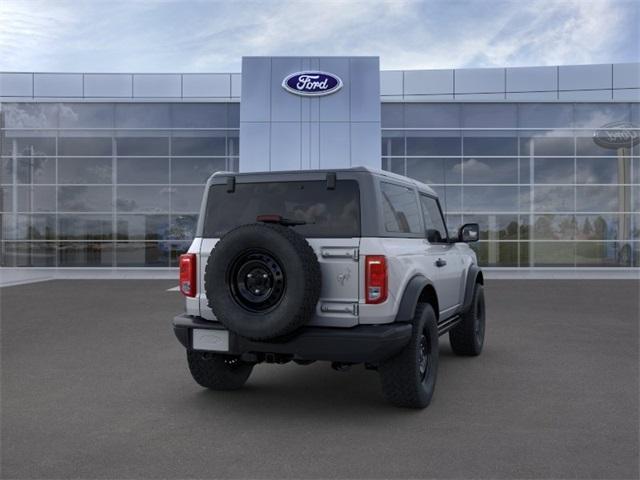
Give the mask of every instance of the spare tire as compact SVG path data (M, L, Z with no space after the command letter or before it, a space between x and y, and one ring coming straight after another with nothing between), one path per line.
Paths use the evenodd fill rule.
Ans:
M274 339L290 333L307 323L313 315L320 295L321 283L321 272L317 257L305 238L295 232L290 228L274 224L255 223L238 227L230 231L220 239L209 256L205 271L205 290L209 306L219 321L232 331L244 337L256 340Z

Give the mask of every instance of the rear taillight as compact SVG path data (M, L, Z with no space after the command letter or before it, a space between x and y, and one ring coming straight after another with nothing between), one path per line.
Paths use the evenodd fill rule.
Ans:
M386 257L381 255L367 255L365 258L365 299L367 304L378 304L386 301L388 293L388 277Z
M196 255L191 253L192 254L184 254L180 256L179 263L179 268L180 272L179 283L180 290L183 295L190 297L195 297L197 292L196 275L197 270L196 265Z

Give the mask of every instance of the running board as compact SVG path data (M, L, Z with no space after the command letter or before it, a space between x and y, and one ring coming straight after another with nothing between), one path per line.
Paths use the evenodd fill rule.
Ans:
M454 315L454 316L446 319L437 325L438 331L438 335L440 336L447 332L461 321L462 317L459 315Z

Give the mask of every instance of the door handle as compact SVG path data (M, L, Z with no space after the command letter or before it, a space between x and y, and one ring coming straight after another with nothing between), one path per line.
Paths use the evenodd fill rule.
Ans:
M435 263L436 266L438 267L442 267L446 265L447 264L446 260L442 259L443 258L438 258Z

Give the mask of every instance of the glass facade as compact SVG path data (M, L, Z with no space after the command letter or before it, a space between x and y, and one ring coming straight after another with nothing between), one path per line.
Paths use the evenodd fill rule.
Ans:
M187 249L193 236L205 181L214 171L238 169L239 103L2 103L1 107L0 164L1 257L3 266L36 267L175 267L177 256Z
M79 103L4 103L0 105L0 162L1 266L40 267L175 267L177 255L187 248L194 233L204 182L215 170L238 170L239 103L218 103L85 102ZM449 227L454 230L467 221L480 223L481 241L474 246L484 267L640 267L640 144L607 148L593 141L596 130L615 121L640 126L640 104L636 103L382 103L382 168L418 179L433 186L439 193Z
M613 148L601 146L593 140L595 132L608 124L622 122L627 130L640 126L640 103L384 103L382 107L382 144L383 168L430 184L439 193L450 231L456 231L463 223L476 222L480 225L481 241L473 245L482 265L494 267L639 267L640 260L640 146L629 141Z

